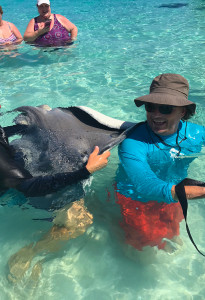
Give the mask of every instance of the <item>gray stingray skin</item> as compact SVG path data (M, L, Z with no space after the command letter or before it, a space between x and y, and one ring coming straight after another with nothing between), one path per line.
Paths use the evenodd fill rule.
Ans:
M73 171L82 167L87 160L89 155L93 150L95 146L99 146L100 150L100 153L117 145L127 137L133 127L131 127L125 130L110 128L101 124L87 113L83 111L78 107L60 108L56 108L51 110L47 110L42 107L23 106L16 109L20 114L15 120L15 124L26 124L27 128L26 132L22 134L21 138L13 141L12 143L15 148L23 153L26 166L33 175L47 174L57 172Z

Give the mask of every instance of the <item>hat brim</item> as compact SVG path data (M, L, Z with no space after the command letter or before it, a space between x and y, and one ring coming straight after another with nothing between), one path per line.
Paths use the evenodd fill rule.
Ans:
M48 0L40 0L38 1L37 2L37 6L39 6L43 4L46 4L50 6L50 1Z
M190 106L191 110L194 112L195 112L196 106L196 104L189 100L184 97L178 97L174 95L167 94L161 93L153 93L134 99L134 101L137 107L139 107L148 102L148 103L152 103L164 105L169 105L181 107L184 106Z

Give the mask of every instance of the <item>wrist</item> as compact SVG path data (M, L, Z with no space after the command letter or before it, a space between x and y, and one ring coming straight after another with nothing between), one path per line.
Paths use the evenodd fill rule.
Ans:
M39 30L35 31L36 35L36 39L37 38L42 34L42 30L41 29L37 29Z
M178 201L178 198L175 192L175 185L173 185L171 189L171 194L173 199Z
M92 174L94 172L92 168L89 167L89 165L86 165L85 168L89 173L90 174Z
M89 167L88 169L86 165L83 169L83 171L85 174L86 175L89 177L92 173L90 172Z

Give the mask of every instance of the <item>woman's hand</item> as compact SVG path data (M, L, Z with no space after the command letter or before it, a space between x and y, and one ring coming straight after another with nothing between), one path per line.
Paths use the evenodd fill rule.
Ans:
M34 31L34 27L35 21L33 18L29 23L24 34L24 40L27 42L31 42L35 41L38 37L48 32L49 32L50 28L50 24L47 23L49 23L48 20L45 22L38 23L38 30Z
M50 28L50 23L49 21L49 25L48 27L48 23L44 22L46 23L39 23L38 26L38 33L41 35L46 33L49 32Z
M88 159L87 165L86 166L87 170L91 173L93 173L98 170L99 170L107 165L108 161L108 157L110 156L110 152L109 151L105 151L103 154L99 155L99 148L97 145L94 150L90 155Z

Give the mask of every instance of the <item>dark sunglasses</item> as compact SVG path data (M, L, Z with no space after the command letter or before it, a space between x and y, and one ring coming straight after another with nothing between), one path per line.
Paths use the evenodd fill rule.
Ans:
M145 103L145 110L148 112L153 112L157 109L161 114L167 114L167 115L172 113L174 106L170 105L158 105L151 103Z

